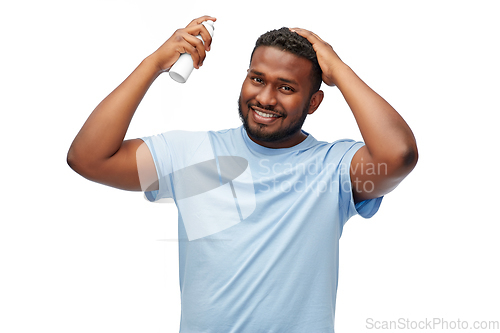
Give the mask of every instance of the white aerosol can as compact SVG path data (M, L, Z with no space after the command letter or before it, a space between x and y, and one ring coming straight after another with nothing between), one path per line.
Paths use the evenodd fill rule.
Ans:
M185 83L193 70L194 66L193 65L193 59L189 53L183 53L176 62L169 70L170 77L174 80L180 83ZM214 22L209 20L202 22L202 23L208 31L213 38L214 30ZM195 36L203 41L201 35Z

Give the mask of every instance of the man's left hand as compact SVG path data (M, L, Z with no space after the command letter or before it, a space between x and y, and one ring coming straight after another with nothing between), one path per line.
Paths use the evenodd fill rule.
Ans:
M319 36L312 32L304 29L298 28L290 28L291 31L295 32L308 40L312 45L316 53L318 61L323 73L322 76L323 82L329 86L333 86L337 85L335 78L335 70L338 66L343 65L343 63L331 46L320 38Z

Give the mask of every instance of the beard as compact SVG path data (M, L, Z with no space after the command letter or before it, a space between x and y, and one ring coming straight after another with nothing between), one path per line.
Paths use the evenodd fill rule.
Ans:
M250 112L252 112L250 108L251 104L247 104L248 111L246 117L243 114L242 109L241 94L238 100L238 106L239 116L248 135L256 140L266 142L278 142L286 139L292 136L301 130L307 116L308 112L308 105L304 109L301 118L289 124L289 125L274 132L266 132L267 125L263 124L255 124L256 126L250 128L248 121L248 117L250 116ZM257 107L271 111L273 111L272 109L264 107L258 104L255 104ZM286 114L281 116L285 118L288 116Z

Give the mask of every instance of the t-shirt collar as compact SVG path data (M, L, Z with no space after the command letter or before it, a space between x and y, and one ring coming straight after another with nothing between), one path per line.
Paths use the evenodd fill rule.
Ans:
M285 148L269 148L261 145L257 143L250 139L247 132L241 124L240 128L245 142L250 149L266 155L277 155L303 149L311 145L315 141L314 137L307 132L303 130L301 131L308 136L302 141L298 144L291 147Z

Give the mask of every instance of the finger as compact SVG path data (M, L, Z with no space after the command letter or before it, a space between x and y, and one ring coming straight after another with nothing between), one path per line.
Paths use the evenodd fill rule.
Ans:
M200 61L201 58L196 48L191 45L185 45L180 51L183 55L183 53L187 53L190 54L191 57L193 62L193 67L197 69L199 69L201 60Z
M206 16L202 16L191 21L186 27L189 27L194 26L200 24L205 21L208 20L214 21L214 23L217 19L216 18L211 16L205 15Z
M199 68L203 63L206 56L206 53L205 48L203 42L199 39L195 37L190 34L185 34L183 37L188 44L190 44L191 47L186 48L187 53L190 53L193 59L193 64L195 68Z
M211 48L212 38L206 27L204 25L200 25L202 26L202 28L199 33L201 36L204 42L205 48L209 52Z
M313 43L314 39L316 39L323 42L323 41L319 36L312 32L308 30L299 28L290 28L291 31L296 33L307 39L312 43Z
M200 35L202 38L205 45L205 50L209 51L211 46L212 38L206 27L202 24L197 25L186 28L186 31L190 34L194 36Z

